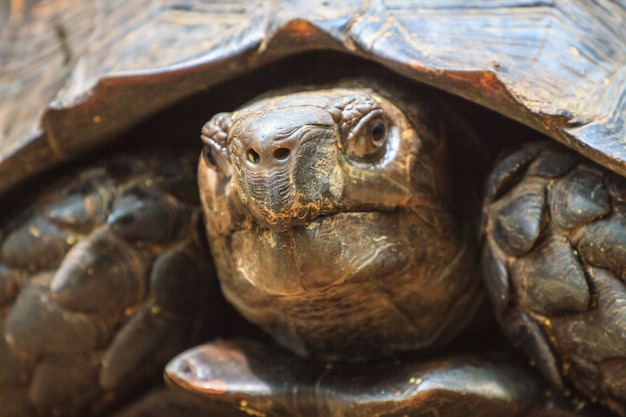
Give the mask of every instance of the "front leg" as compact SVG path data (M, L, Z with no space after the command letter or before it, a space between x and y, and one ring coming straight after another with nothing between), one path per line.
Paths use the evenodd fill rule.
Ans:
M624 278L626 271L626 180L570 151L555 144L545 142L527 146L504 159L496 168L488 185L484 227L485 238L484 263L486 281L497 316L508 336L530 355L532 361L555 386L562 389L565 383L571 383L593 400L606 405L620 415L626 415L626 288Z
M167 360L196 341L199 320L210 326L214 310L222 301L200 226L195 174L197 155L170 151L125 155L95 163L87 169L74 170L56 185L47 184L38 201L13 219L5 219L0 247L0 415L30 417L102 415L108 409L130 401L151 386L162 385L162 372ZM158 416L174 415L166 411Z
M445 416L450 417L541 417L554 416L567 417L604 415L604 411L591 408L580 409L577 404L551 394L543 379L529 368L508 359L497 359L486 354L442 355L426 360L422 355L393 360L384 360L361 364L327 364L303 359L270 344L262 345L252 341L238 340L203 345L181 354L167 366L166 375L173 389L186 392L192 403L203 404L207 411L223 416L308 417L334 417L357 416L398 417L404 416L419 417Z

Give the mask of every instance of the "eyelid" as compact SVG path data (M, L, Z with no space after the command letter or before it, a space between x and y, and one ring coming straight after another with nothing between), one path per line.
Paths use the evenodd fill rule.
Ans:
M361 118L357 124L348 135L347 140L349 142L359 135L362 129L370 123L373 120L377 118L382 118L383 113L383 109L376 109L366 115L362 118Z

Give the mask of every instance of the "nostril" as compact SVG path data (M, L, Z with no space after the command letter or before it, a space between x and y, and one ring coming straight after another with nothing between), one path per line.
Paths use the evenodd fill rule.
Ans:
M279 160L284 160L288 158L290 154L290 150L286 148L279 148L275 150L274 150L273 154L276 159Z
M260 161L260 157L258 153L252 149L249 149L247 152L247 157L250 162L255 164L259 162Z

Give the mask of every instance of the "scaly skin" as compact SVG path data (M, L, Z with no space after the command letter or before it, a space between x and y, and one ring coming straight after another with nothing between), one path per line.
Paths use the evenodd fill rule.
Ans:
M198 213L194 174L195 156L181 153L175 157L168 151L147 156L120 156L71 175L47 190L36 204L2 229L5 236L0 247L0 329L4 337L0 338L0 415L32 417L96 415L159 383L164 363L194 340L194 327L200 319L205 320L212 291L216 291L210 261L197 234Z
M483 257L486 280L497 317L512 340L526 351L540 370L555 386L562 387L564 380L574 384L593 401L605 404L620 415L626 415L626 288L624 277L626 270L626 182L623 178L552 143L541 142L527 146L503 160L496 168L489 185L485 214L486 243Z
M445 159L445 130L440 129L435 109L425 105L428 97L388 96L358 84L261 99L231 114L219 114L204 127L205 157L200 160L199 181L209 240L225 296L245 317L271 334L277 341L302 356L328 360L358 360L439 345L449 341L469 323L483 300L476 260L476 248L457 213Z

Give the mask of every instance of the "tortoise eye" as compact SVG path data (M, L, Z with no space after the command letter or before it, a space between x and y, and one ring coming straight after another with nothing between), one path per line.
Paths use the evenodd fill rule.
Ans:
M386 150L387 135L388 131L386 122L380 117L376 117L369 121L366 121L351 134L346 142L346 146L345 153L352 159L356 161L369 163L374 162L382 157Z
M209 145L205 145L202 150L202 156L207 166L211 168L216 169L217 168L217 164L215 159L213 155L211 147Z
M386 132L387 130L384 121L378 120L373 125L371 129L371 139L373 144L379 146L383 144L386 137Z

